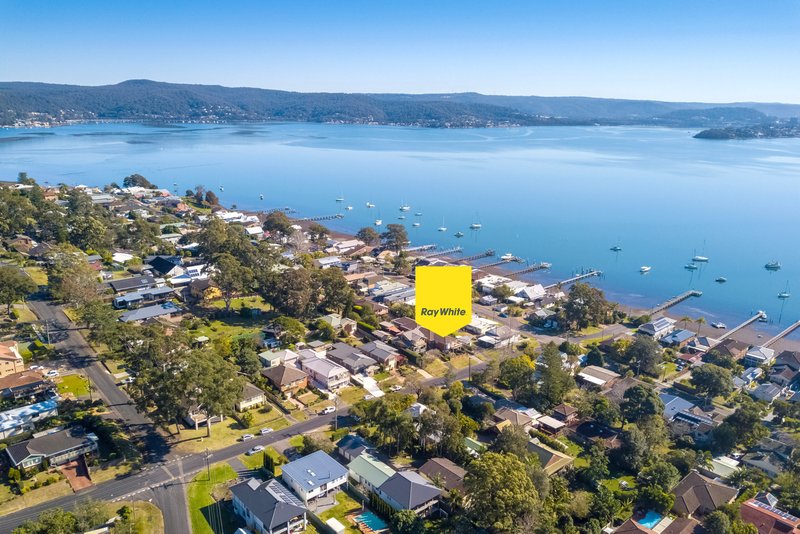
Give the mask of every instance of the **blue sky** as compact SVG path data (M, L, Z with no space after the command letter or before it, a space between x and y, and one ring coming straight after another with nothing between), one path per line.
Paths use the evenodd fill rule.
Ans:
M580 95L606 97L709 101L775 101L800 103L800 38L800 2L793 0L659 0L471 1L467 0L277 1L132 1L0 0L0 79L101 85L138 77L173 82L262 87L302 91L392 92L447 92L474 91L492 94Z

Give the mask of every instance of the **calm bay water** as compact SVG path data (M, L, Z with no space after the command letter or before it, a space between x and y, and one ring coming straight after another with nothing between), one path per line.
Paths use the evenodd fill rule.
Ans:
M693 287L705 293L672 311L727 322L730 326L762 308L773 322L758 327L771 332L800 318L800 139L718 142L696 140L685 130L615 127L554 127L509 129L439 130L388 127L299 124L155 127L127 124L70 126L43 130L0 130L0 179L13 179L23 170L41 182L103 185L137 171L162 187L183 191L200 183L216 191L224 204L253 210L290 206L301 216L333 214L350 204L355 208L342 220L326 223L335 229L354 232L380 217L385 223L405 222L414 244L462 245L467 255L490 248L535 261L552 262L552 271L528 275L531 280L550 282L567 277L583 267L602 269L605 277L594 281L611 298L632 306L646 308ZM694 273L683 269L695 253L710 257L710 262ZM776 297L788 283L798 294L784 302ZM780 260L784 269L773 274L762 267L769 260ZM402 202L412 207L405 221L397 221ZM484 225L480 232L467 229L473 221ZM641 265L653 266L648 275L638 273ZM608 251L615 243L624 248L619 254ZM728 277L728 284L714 283L717 276ZM458 230L467 234L460 240L452 235ZM344 205L334 202L337 196L345 196Z

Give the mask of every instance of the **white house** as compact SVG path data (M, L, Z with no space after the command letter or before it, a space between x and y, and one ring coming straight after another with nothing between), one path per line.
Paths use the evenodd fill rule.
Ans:
M320 450L291 462L282 466L282 481L306 504L317 497L324 496L336 491L347 482L348 470L323 451Z
M316 357L307 359L301 361L302 370L306 372L312 380L328 390L334 391L345 386L349 383L350 375L349 370L326 359Z
M644 324L638 328L638 332L658 340L672 332L674 330L675 320L668 317L661 317Z
M753 346L748 351L743 361L743 365L751 367L755 367L763 365L769 365L775 360L775 350L766 347L758 346Z

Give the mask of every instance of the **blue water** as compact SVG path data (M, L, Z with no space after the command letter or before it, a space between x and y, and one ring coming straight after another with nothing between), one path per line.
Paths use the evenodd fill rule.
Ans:
M725 142L694 140L686 130L626 127L562 127L456 130L306 124L152 127L130 124L74 126L33 130L0 130L0 179L13 179L20 170L48 183L104 184L137 171L170 190L174 181L179 192L201 183L218 192L223 202L254 210L290 206L301 215L333 214L343 208L334 201L341 194L354 209L330 227L353 232L380 216L386 224L397 221L401 202L413 206L405 221L414 244L462 245L467 253L493 248L531 260L552 262L553 271L531 275L529 279L552 283L588 266L604 270L604 279L595 281L611 298L632 306L647 308L690 288L702 289L704 296L674 308L674 312L733 324L764 308L774 323L757 327L770 332L800 318L800 248L798 244L800 184L800 138ZM682 268L696 252L712 259L696 273ZM776 297L788 283L798 294L784 303ZM783 262L782 271L769 273L762 266L773 259ZM652 265L652 271L643 277L638 271L641 265ZM479 221L484 228L470 232L468 224ZM608 251L617 242L624 248L619 254ZM728 284L715 284L716 276L728 277ZM458 229L467 235L461 240L452 236ZM448 232L436 232L443 222ZM365 209L367 200L378 207Z
M650 509L643 518L636 521L641 525L647 528L652 529L662 520L662 516L656 512Z
M378 531L383 530L388 528L388 525L379 517L372 512L370 510L359 515L355 519L359 522L364 523L368 527L374 531Z

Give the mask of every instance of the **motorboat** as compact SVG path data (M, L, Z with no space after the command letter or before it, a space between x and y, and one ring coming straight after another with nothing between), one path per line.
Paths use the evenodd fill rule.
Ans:
M716 329L727 329L727 325L725 323L721 322L713 322L709 325Z
M264 200L264 195L262 194L259 195L260 199L260 200Z
M406 212L410 211L411 207L408 205L404 204L400 206L399 210L402 212Z
M457 238L462 238L464 235L464 233L459 231L460 232L457 232L453 235Z
M639 271L641 272L639 273L647 273L651 271L652 267L648 266L641 266Z
M482 225L479 223L472 223L469 228L473 230L478 230L482 228Z
M683 267L687 270L691 270L693 271L698 269L700 267L694 263L690 263L688 264L687 264Z
M418 217L422 216L424 214L421 212L415 212L415 214L414 215Z
M370 209L375 207L375 204L369 203L371 202L366 202L366 208Z
M405 220L406 218L406 216L404 215L400 215L399 217L398 215L398 220Z
M347 211L351 211L353 210L353 206L346 206L345 209Z
M219 189L221 192L224 192L224 187L222 186L220 186Z
M715 282L720 283L725 283L727 282L727 278L722 276L715 278Z
M780 262L776 260L774 260L769 262L764 265L764 268L771 271L775 271L780 270L782 266Z
M768 318L767 314L763 312L761 312L761 314L758 320L758 322L766 323L769 321Z
M618 245L617 245L610 247L610 251L617 252L618 252L622 251L622 247Z
M513 254L509 252L501 256L500 259L505 261L509 261L515 258Z
M345 200L343 196L340 196L335 199L336 202L344 202L344 200Z
M778 298L782 300L783 300L787 299L791 297L791 293L789 290L789 283L787 282L785 289L780 293L778 294Z
M381 226L383 222L382 219L377 219L374 221L374 225L377 226Z
M699 262L704 263L709 262L709 258L701 255L694 255L692 259L693 262Z
M420 223L418 222L414 222L413 224L412 222L412 227L420 227Z

